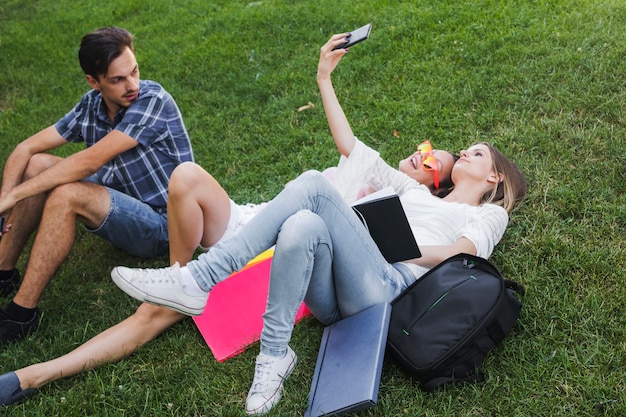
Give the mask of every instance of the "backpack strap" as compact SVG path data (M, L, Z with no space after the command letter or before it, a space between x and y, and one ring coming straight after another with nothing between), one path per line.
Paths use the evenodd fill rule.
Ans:
M473 382L477 383L485 381L485 377L483 373L477 373L463 378L444 377L440 377L434 378L424 383L423 383L422 387L425 391L432 392L446 384L454 382Z
M525 292L524 286L515 281L504 279L503 281L505 285L505 287L511 289L517 293L522 296L526 293Z

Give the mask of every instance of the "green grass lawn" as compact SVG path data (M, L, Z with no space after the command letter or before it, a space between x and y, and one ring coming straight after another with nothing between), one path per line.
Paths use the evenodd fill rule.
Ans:
M491 258L507 277L526 285L522 315L513 332L485 361L486 384L460 385L427 395L387 357L382 376L378 404L362 416L626 416L626 249L626 125L626 4L621 0L473 0L389 1L261 0L68 1L2 0L0 4L0 161L4 161L17 142L60 119L88 89L76 57L81 35L99 26L119 25L134 33L142 78L159 81L177 100L191 135L197 162L213 174L237 202L265 202L301 171L335 165L338 157L327 126L315 80L319 49L333 33L348 31L368 22L374 23L370 39L352 49L334 74L335 89L358 137L376 148L392 164L409 154L420 141L430 139L436 147L458 151L477 141L490 141L520 164L531 185L527 202L512 215L509 228ZM1 411L9 416L244 416L244 400L251 382L257 346L226 362L218 363L189 319L171 329L127 360L50 384L24 404ZM75 248L46 291L40 305L44 314L39 332L25 340L0 348L0 373L61 355L132 313L138 304L112 284L108 273L114 265L165 266L168 258L141 261L117 250L101 240L79 230ZM286 384L285 397L270 415L292 416L304 413L323 326L311 318L297 326L291 343L301 362ZM67 146L61 156L81 148ZM310 101L315 108L296 111ZM18 265L23 271L27 253Z

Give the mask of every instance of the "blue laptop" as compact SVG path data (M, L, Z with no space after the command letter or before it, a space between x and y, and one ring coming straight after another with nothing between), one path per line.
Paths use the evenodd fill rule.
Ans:
M304 417L315 417L327 415L337 415L356 412L376 405L387 338L391 307L389 303L383 303L371 307L325 328L323 334L309 397L309 403Z

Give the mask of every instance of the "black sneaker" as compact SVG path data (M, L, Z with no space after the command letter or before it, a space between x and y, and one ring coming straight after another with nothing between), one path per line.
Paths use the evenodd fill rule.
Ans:
M12 275L8 279L4 280L0 280L0 296L6 296L10 294L18 288L20 281L20 274L18 270L14 269Z
M39 324L40 316L40 312L39 308L35 308L35 312L33 318L25 322L17 321L8 314L4 310L0 310L0 343L5 343L14 341L25 337L36 330Z

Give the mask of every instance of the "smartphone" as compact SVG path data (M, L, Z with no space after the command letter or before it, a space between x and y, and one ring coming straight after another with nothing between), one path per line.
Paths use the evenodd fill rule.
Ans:
M349 48L349 47L358 43L368 38L371 30L371 23L368 24L357 29L351 32L348 38L347 42L346 42L335 47L333 50L340 49Z
M0 217L0 234L2 234L4 226L4 224L5 220L4 217Z

